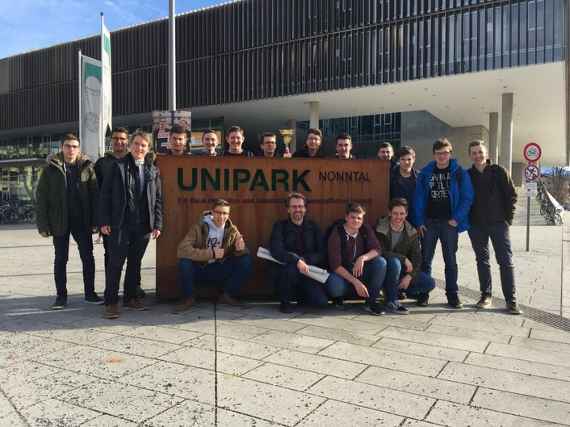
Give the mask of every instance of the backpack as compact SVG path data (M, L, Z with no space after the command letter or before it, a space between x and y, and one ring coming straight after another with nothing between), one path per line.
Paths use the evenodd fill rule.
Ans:
M328 268L330 268L328 256L328 242L331 235L335 231L339 234L341 247L341 254L345 251L347 239L347 234L343 226L346 222L345 219L337 219L329 226L327 228L324 234L324 245L325 249L324 258L324 265ZM368 229L363 225L359 231L362 236L366 246L367 246L368 234Z

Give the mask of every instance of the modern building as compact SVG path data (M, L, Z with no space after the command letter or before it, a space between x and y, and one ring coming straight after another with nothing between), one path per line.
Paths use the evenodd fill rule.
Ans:
M520 176L523 145L532 140L542 145L544 165L564 165L569 163L568 122L568 5L566 0L244 0L177 15L177 108L193 110L193 129L212 126L220 129L238 123L247 130L247 142L256 146L259 132L284 128L296 128L298 144L302 144L307 127L323 127L331 151L334 134L342 130L354 135L355 150L360 156L374 155L379 141L416 146L420 163L431 158L431 142L444 134L454 143L459 159L467 162L466 144L473 139L488 140L493 158ZM78 108L77 51L99 58L99 36L92 37L0 60L0 163L0 194L4 197L30 197L22 182L34 182L36 162L58 147L61 134L77 130ZM114 124L150 128L152 110L167 110L168 21L164 19L112 32Z

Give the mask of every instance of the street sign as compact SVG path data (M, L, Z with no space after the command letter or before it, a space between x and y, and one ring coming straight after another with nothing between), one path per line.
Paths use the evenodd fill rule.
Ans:
M523 154L525 158L528 162L536 162L541 158L542 152L541 147L536 143L532 142L527 144L526 144L523 150Z
M540 170L538 166L533 164L530 164L526 166L525 171L525 179L527 183L532 182L534 182L538 180L540 176Z
M525 186L526 192L526 196L529 197L536 197L538 193L538 186L537 182L527 182Z

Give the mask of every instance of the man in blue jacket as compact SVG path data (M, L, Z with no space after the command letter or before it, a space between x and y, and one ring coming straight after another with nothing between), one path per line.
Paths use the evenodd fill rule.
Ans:
M446 295L449 307L459 309L463 307L458 295L458 269L456 259L456 254L458 246L458 234L469 229L469 214L474 195L470 177L468 173L458 164L457 160L451 158L453 149L451 143L445 138L436 140L433 146L434 161L429 162L421 171L417 179L415 195L415 223L422 240L422 271L431 276L431 267L438 238L441 243L445 266Z

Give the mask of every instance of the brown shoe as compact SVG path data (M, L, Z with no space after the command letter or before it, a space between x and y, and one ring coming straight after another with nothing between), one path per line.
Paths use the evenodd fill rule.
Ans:
M175 306L174 313L175 314L182 313L186 311L190 310L194 303L194 300L191 296L190 298L186 298L183 302Z
M142 301L138 298L132 298L127 302L126 307L137 311L143 311L147 310Z
M117 304L109 304L111 305L106 305L105 308L103 317L106 319L115 319L119 318L120 314L119 309L119 305Z
M219 298L218 300L218 304L224 304L237 307L244 307L244 303L224 292Z

